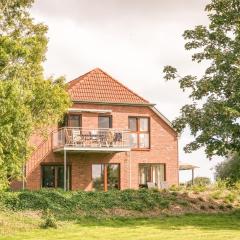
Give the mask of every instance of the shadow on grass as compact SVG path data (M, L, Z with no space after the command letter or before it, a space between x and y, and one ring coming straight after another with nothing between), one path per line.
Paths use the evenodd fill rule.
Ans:
M240 230L240 212L233 212L235 213L221 214L190 214L182 216L176 216L156 218L141 218L129 219L125 218L105 219L98 219L90 217L79 219L77 223L82 226L86 226L87 227L91 226L113 227L119 228L124 227L136 228L143 227L149 227L153 228L162 229L177 230L186 227L193 227L206 230Z

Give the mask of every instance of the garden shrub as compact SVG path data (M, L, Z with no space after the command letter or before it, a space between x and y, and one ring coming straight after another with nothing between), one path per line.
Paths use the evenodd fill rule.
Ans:
M47 209L46 210L43 216L44 221L41 225L40 227L43 228L47 229L48 228L57 228L57 224L56 220L54 216L50 211L51 210Z
M73 214L79 210L87 212L101 211L107 209L117 208L140 211L153 209L156 208L168 208L171 202L175 200L175 197L168 193L165 193L154 190L143 189L139 190L130 190L101 192L86 192L82 191L66 192L59 190L52 190L44 189L37 191L6 192L0 193L0 201L2 205L10 209L17 210L25 210L29 209L46 211L48 209L53 212L62 214L69 213Z
M179 205L184 206L185 206L185 207L189 205L189 202L183 199L177 199L176 201Z
M220 199L222 192L218 190L218 191L213 192L211 195L212 198L218 200L216 199Z
M224 202L227 203L233 203L235 201L236 197L233 193L228 193L224 198Z

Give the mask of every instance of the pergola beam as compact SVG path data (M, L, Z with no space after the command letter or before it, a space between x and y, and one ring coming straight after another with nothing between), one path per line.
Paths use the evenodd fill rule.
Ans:
M192 176L191 180L192 182L192 186L194 183L194 170L195 168L199 168L200 167L191 164L185 163L179 163L179 168L180 172L182 170L191 170Z

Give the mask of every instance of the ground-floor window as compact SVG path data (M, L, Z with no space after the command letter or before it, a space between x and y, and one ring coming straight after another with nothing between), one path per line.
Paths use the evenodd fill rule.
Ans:
M93 187L92 185L93 190L98 191L105 191L115 189L119 189L120 187L120 164L116 164L110 163L112 164L107 163L109 164L93 164L92 167L92 179Z
M161 182L165 181L165 164L139 164L139 187L147 187L148 183L152 184L155 186L160 188L161 184Z
M47 188L64 188L64 166L62 165L42 165L42 187ZM67 189L70 189L70 166L67 166Z

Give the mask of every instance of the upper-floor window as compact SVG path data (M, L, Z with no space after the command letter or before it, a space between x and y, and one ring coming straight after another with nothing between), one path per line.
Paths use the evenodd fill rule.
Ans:
M130 144L132 148L139 149L148 149L150 146L150 136L149 118L147 117L129 117L129 128L131 132L130 133Z
M108 115L110 116L102 115L101 117L101 114L98 118L98 128L112 128L112 116Z
M59 128L64 127L75 127L77 128L82 126L82 120L81 115L77 114L66 114L63 121L59 123Z
M68 122L67 120L68 124L68 127L81 127L81 115L73 114L69 114L68 117Z

